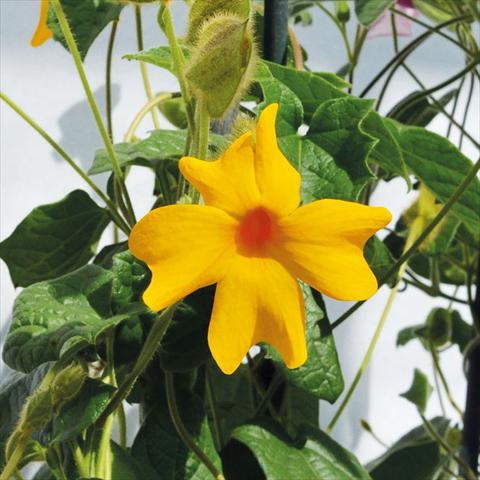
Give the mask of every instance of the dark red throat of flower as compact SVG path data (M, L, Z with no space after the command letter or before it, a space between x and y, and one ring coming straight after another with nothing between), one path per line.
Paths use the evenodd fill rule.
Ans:
M246 215L241 222L238 231L238 242L241 249L248 254L258 254L264 252L266 246L274 237L276 229L276 223L274 217L269 211L262 207L258 207Z

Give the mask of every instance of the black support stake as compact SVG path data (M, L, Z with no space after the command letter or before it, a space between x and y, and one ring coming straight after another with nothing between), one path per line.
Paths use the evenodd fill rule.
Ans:
M286 55L288 39L288 0L265 0L264 21L264 38L263 53L265 59L280 64L284 64L286 60Z
M477 345L468 358L467 385L467 390L466 403L464 417L464 426L462 436L462 441L461 456L470 467L473 472L478 473L478 459L480 451L480 345ZM480 335L480 331L478 327L480 323L480 256L479 259L476 282L476 292L473 311L474 319L474 323L477 328L477 335ZM463 477L466 478L464 472Z

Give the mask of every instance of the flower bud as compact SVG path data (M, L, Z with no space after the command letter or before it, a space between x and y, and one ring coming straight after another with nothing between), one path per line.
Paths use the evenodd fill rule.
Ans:
M335 3L336 9L336 15L339 21L343 23L347 23L349 21L350 17L350 11L348 3L346 0L340 0Z
M184 129L187 128L187 120L185 104L184 100L180 96L175 98L166 98L159 103L158 106L159 110L172 125L180 129Z
M19 423L19 430L24 433L37 431L41 429L49 423L53 415L53 402L51 390L48 388L37 390L29 397L22 410Z
M232 105L237 102L248 87L252 77L257 58L251 30L247 21L238 16L221 14L216 16L204 23L198 42L192 53L186 69L186 77L192 90L197 98L205 102L209 115L214 118L222 118Z
M250 0L195 0L190 8L189 17L187 37L186 38L188 43L193 44L197 41L203 23L216 15L222 13L235 15L242 19L246 20L249 18L250 10Z
M64 404L76 396L80 390L86 378L86 373L81 365L77 364L73 364L66 367L57 374L53 380L51 386L52 398L55 409L59 409Z

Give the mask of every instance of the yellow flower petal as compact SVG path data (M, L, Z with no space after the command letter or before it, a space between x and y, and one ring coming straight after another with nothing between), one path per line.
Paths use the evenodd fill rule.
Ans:
M39 21L35 32L31 40L31 47L37 47L41 45L46 41L52 37L52 33L48 27L46 22L47 20L48 4L48 0L41 0L41 8Z
M219 160L210 162L190 157L183 157L180 161L179 166L182 173L200 192L204 198L205 204L219 208L235 216L240 216L256 206L259 201L259 193L256 183L254 165L254 156L251 133L246 133L236 140L224 153Z
M208 336L209 346L215 360L222 371L227 374L234 373L251 346L259 342L268 342L280 352L288 368L297 368L306 361L307 355L305 337L305 327L303 295L296 280L274 259L258 257L247 257L238 255L232 263L224 279L218 282Z
M262 197L262 204L280 216L287 215L297 208L300 202L300 192L301 176L283 155L278 146L275 128L276 116L278 109L278 104L270 104L261 112L256 131L256 149L255 166L257 183Z
M337 200L321 200L301 207L289 216L280 220L278 242L275 248L275 256L296 276L316 289L333 298L341 300L364 300L373 295L378 287L375 276L364 258L363 249L366 242L377 231L391 221L391 214L387 209L380 207L371 207L356 203Z
M134 227L129 238L129 248L136 257L146 262L151 270L153 275L150 285L144 293L144 301L152 310L157 311L170 305L197 289L215 283L224 276L235 251L235 230L237 223L233 218L220 210L212 207L193 205L172 205L153 210L140 220Z

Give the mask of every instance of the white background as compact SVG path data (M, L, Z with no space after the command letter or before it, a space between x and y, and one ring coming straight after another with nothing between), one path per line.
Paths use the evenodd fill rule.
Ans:
M51 40L38 49L30 48L29 41L38 20L39 2L32 0L1 0L1 89L23 108L86 170L90 166L94 151L101 143L71 58L59 44ZM435 300L410 288L398 295L369 367L333 435L344 445L354 450L362 461L367 461L382 452L382 447L358 427L361 417L368 420L380 438L389 444L420 422L416 409L398 395L410 386L415 366L428 374L433 385L431 359L416 341L398 350L395 345L397 332L405 326L422 322L433 306L447 306L447 300ZM6 238L20 221L37 205L58 201L75 188L88 189L66 163L14 111L1 104L1 239ZM122 12L114 53L113 74L115 140L120 142L133 117L146 101L138 64L121 59L122 55L136 51L133 9L129 7ZM384 287L360 311L334 332L347 387L351 382L364 354L386 300L388 290ZM346 62L343 46L339 35L329 19L317 9L313 9L314 23L309 27L295 27L298 37L309 53L309 67L314 70L334 72ZM432 86L460 71L464 65L460 51L441 38L434 37L427 42L407 61L427 86ZM367 39L356 76L356 94L393 55L391 38ZM90 83L100 106L104 109L105 82L104 65L109 28L106 28L86 57L85 65ZM372 203L388 207L396 217L415 199L415 193L407 193L404 181L396 180L376 191ZM127 183L134 200L137 217L144 215L151 205L153 180L148 170L134 167ZM460 356L456 347L442 354L442 364L455 398L460 405L464 404L465 388ZM1 261L1 332L5 335L15 294L5 264ZM383 113L416 87L405 72L399 71L391 85L384 103ZM164 45L166 41L156 24L156 7L148 6L143 8L145 47ZM163 70L148 67L155 92L177 90L175 79ZM173 1L173 14L179 34L184 30L186 9L182 0ZM466 128L478 135L478 84ZM334 320L350 305L327 301L329 317ZM321 424L326 425L335 408L321 402ZM447 122L439 117L428 127L432 130L445 135ZM439 402L433 394L427 412L429 417L440 413ZM466 141L463 151L472 159L476 159L475 149ZM130 440L134 434L136 413L134 408L130 412ZM152 128L147 116L138 133L142 135ZM111 241L111 232L106 232L102 244ZM457 420L455 412L447 405L448 415ZM470 319L466 309L461 309L465 318ZM424 30L414 27L414 33L419 34ZM103 186L105 178L96 177Z

